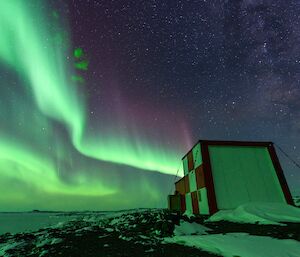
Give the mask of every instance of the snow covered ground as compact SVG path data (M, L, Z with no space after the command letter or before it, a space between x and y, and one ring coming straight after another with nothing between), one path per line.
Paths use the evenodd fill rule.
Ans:
M300 257L300 222L296 222L298 210L276 206L259 206L242 207L237 211L233 210L229 219L227 219L228 214L216 214L209 221L204 217L193 217L179 216L163 209L142 209L105 213L80 213L72 216L72 220L58 223L47 228L39 229L38 231L13 234L8 233L0 235L0 256L10 257L23 256L68 256L72 257L93 256L126 256L130 257L141 256L165 256L180 257L185 256L194 257L198 256L207 257L225 256L256 257L278 257ZM265 224L252 223L258 220ZM232 215L238 223L233 222ZM244 222L240 224L242 218Z
M266 257L270 256L275 257L300 257L300 242L294 240L288 239L280 240L265 236L254 236L247 233L227 233L225 234L201 235L195 235L175 236L171 238L165 238L164 242L171 243L176 243L188 246L194 247L226 257L233 257L237 256L246 257Z
M213 230L200 224L198 224L194 222L181 221L179 226L175 225L174 234L176 236L194 235L198 235L209 234L206 232L211 231Z
M294 196L294 198L293 196L294 202L296 206L300 207L300 196Z
M165 243L171 243L198 248L221 256L230 257L238 256L247 257L262 257L266 256L279 257L300 257L300 208L293 207L288 205L259 203L252 203L243 205L232 211L220 211L203 222L203 226L194 222L190 223L182 220L179 226L175 226L174 232L174 236L163 239ZM285 238L276 238L267 230L276 229L274 225L281 226L289 226L290 222L299 224L298 229L295 230L296 236L298 240ZM265 233L261 233L255 235L243 232L226 233L226 226L224 226L224 222L234 223L238 226L238 223L243 223L244 230L247 230L248 223L257 226L257 231L262 228L266 229ZM219 229L218 231L209 227L213 222L215 226L222 226L222 234ZM253 233L249 227L248 229L250 233Z

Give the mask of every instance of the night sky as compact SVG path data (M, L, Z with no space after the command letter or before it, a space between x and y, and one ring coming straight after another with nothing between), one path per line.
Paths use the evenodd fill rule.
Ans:
M198 139L272 141L279 145L296 161L300 161L300 2L283 0L256 0L132 1L97 0L33 1L10 0L0 2L0 188L7 193L0 196L0 211L41 209L62 210L110 210L138 207L166 207L166 196L171 190L182 157ZM278 151L292 194L300 194L300 171Z

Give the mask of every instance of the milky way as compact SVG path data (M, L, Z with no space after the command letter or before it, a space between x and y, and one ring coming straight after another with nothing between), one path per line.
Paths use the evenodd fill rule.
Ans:
M299 160L300 77L299 20L300 5L295 1L192 1L128 1L121 3L114 1L21 1L15 0L0 3L0 39L0 119L0 186L8 193L0 196L1 210L56 209L87 209L100 210L139 207L157 207L164 206L182 157L197 139L263 140L274 141L286 149L295 160ZM300 172L281 156L284 169L292 190L296 192L300 182Z

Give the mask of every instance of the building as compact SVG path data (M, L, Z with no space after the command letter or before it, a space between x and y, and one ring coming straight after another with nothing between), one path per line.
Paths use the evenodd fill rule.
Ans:
M291 194L282 169L272 142L252 142L230 141L215 141L201 140L182 158L184 177L175 183L175 195L168 196L169 209L177 211L184 212L187 210L195 214L211 215L215 213L219 210L230 210L249 202L271 202L286 203L294 206Z

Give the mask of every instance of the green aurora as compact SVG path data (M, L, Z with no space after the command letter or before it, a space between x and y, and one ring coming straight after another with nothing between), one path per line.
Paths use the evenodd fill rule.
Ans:
M74 66L82 70L88 69L88 61L80 58L84 57L80 49L74 52L76 60L67 57L73 55L67 27L56 12L52 17L38 3L44 1L31 1L11 0L0 2L0 63L1 75L0 116L1 120L0 135L0 189L5 193L0 196L1 211L14 210L26 210L35 208L68 210L77 209L116 209L136 206L143 203L147 195L148 206L156 206L165 200L158 182L147 178L155 171L161 172L155 175L165 180L170 177L162 174L175 174L182 154L182 149L169 149L154 140L149 140L140 133L133 136L131 132L114 127L114 124L107 124L107 130L89 134L88 106L83 85L84 79L76 73ZM124 193L122 181L126 176L130 177L126 191L129 197L120 201L120 196ZM130 173L138 174L134 180ZM124 174L120 171L124 165ZM137 195L136 190L141 190Z

